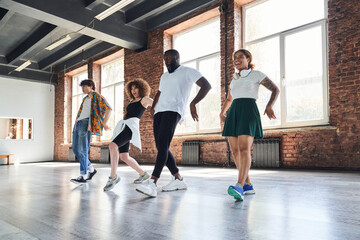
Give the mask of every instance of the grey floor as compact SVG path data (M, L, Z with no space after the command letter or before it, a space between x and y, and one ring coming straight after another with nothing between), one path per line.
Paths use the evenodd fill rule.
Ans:
M188 191L160 192L160 187L166 184L170 178L169 172L165 169L158 185L158 198L148 198L134 190L136 186L132 182L138 175L126 165L120 165L119 170L122 180L112 191L104 193L102 189L109 173L109 165L95 164L98 172L93 181L82 186L78 186L70 182L70 178L78 177L79 163L61 163L51 162L5 166L0 166L0 239L183 239L287 239L360 239L360 174L352 172L302 171L251 170L250 174L257 193L252 196L246 196L244 202L235 202L226 192L228 185L235 183L237 173L235 169L192 167L181 167L180 169L189 186ZM150 173L153 166L144 166Z

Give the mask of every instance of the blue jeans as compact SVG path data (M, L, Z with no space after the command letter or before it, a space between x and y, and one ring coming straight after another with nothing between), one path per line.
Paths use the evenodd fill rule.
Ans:
M89 156L88 156L90 145L90 131L88 131L88 125L89 119L87 118L76 122L75 129L72 136L72 148L75 155L79 161L80 163L80 172L81 176L86 174L88 169L91 164L89 160Z

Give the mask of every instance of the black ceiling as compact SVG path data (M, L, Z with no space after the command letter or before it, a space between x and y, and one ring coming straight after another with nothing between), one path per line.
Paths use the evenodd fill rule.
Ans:
M56 74L65 68L69 68L81 62L118 46L133 50L146 49L147 33L162 26L217 2L219 0L136 0L105 19L101 21L93 18L120 1L118 0L0 0L0 75L33 81L56 83ZM50 51L44 49L51 44L68 35L72 39ZM30 65L20 72L12 71L28 60L32 61Z

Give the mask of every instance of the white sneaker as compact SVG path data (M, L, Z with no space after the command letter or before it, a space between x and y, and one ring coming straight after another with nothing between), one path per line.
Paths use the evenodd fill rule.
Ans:
M155 184L153 179L148 179L136 188L136 192L137 191L141 193L142 193L151 197L156 197L157 195L157 188L156 184Z
M185 181L184 180L184 179L180 181L181 180L176 179L173 177L172 176L172 180L166 185L162 187L162 191L166 192L168 191L185 190L187 189L187 186Z

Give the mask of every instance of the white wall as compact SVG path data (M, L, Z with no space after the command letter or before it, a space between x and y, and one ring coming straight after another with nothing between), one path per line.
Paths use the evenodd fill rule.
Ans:
M33 82L29 82L15 79L5 78L0 76L0 116L7 117L20 117L33 118L33 140L6 140L0 139L0 154L5 153L11 153L15 155L11 157L11 162L17 161L21 163L23 162L46 161L53 160L54 140L54 102L55 92L54 87L47 84ZM6 164L6 159L0 159L0 164Z

